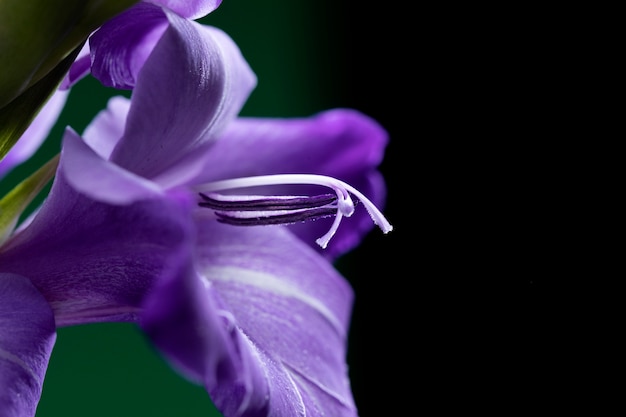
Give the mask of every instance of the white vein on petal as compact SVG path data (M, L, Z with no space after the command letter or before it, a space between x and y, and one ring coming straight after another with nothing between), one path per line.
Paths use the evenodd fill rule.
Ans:
M306 389L306 384L303 382L306 381L315 386L328 396L343 406L348 409L352 409L354 405L342 399L341 396L332 391L324 385L315 380L310 377L305 373L292 366L285 362L284 365L288 371L289 374L299 379L301 383L302 389L307 391L312 398L318 397L313 393Z
M289 382L290 382L293 389L292 391L297 395L298 399L298 404L302 406L301 407L303 411L303 416L307 416L307 412L305 404L300 391L294 379L293 378L291 373L287 372L285 372L286 377L287 377ZM285 364L283 362L283 368Z
M0 359L4 359L8 361L17 365L25 370L35 381L39 381L39 377L25 362L15 355L1 348L0 349Z
M281 383L272 376L273 372L269 370L275 368L281 371L280 375L284 377L284 382L289 384L290 389L286 389L291 400L290 405L297 409L296 411L297 415L293 417L307 417L307 409L298 386L289 371L288 368L282 360L276 360L260 349L245 333L242 328L240 330L243 338L249 345L255 355L261 364L264 371L266 379L274 379L274 383ZM269 395L272 396L271 388Z
M202 271L205 277L210 277L211 281L233 282L253 286L278 295L296 299L311 307L323 316L335 329L340 334L344 334L344 329L341 323L327 307L315 298L310 296L293 286L287 285L281 280L270 274L260 272L252 271L248 269L231 266L217 267L219 266L212 266Z

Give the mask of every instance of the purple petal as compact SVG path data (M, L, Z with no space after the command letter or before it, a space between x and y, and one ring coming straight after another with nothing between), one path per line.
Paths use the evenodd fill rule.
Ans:
M83 138L88 145L99 155L105 159L109 159L111 153L121 137L122 137L128 111L130 107L130 100L121 96L116 96L109 99L106 109L99 112L92 122L86 128L83 134Z
M189 196L170 193L166 197L120 206L96 202L72 189L66 182L62 168L55 179L49 195L29 226L14 236L3 246L0 258L3 272L10 272L28 277L53 307L58 325L63 325L111 320L134 320L144 295L155 279L166 270L170 262L175 262L179 248L189 239L191 202ZM61 167L68 162L62 158Z
M234 228L209 220L198 223L199 237L196 273L191 272L180 280L174 301L170 298L171 290L155 293L146 313L144 328L173 363L185 363L186 374L204 382L213 401L225 416L259 416L356 417L345 361L347 331L353 298L352 289L330 264L282 227Z
M0 273L0 417L34 417L40 397L49 359L56 339L54 316L51 307L44 298L27 279L21 276L8 273Z
M97 155L71 128L67 128L63 139L62 156L62 163L60 169L74 189L98 201L114 204L129 204L136 201L151 198L157 198L163 196L165 191L152 182L125 170Z
M377 169L383 157L388 138L386 131L375 121L362 113L348 109L334 109L309 118L278 119L262 118L240 118L233 122L205 156L205 166L200 177L193 181L199 183L231 178L282 173L310 173L334 177L346 182L359 190L377 206L382 209L386 196L386 189L383 178ZM333 258L355 247L374 226L365 209L359 206L353 216L343 221L327 248L323 250L315 246L315 240L328 230L332 219L322 219L289 227L299 236L329 258ZM296 195L301 190L286 186L283 191L286 195ZM271 193L278 193L274 187Z
M189 247L186 259L181 258L181 264L176 274L169 274L167 279L160 280L152 290L143 306L143 311L140 323L154 344L164 353L175 368L190 380L205 385L210 391L223 387L229 387L231 396L235 400L237 390L249 397L252 390L261 390L261 393L248 400L248 407L252 409L262 409L266 406L265 395L267 391L265 385L263 372L251 351L241 347L246 345L246 340L233 324L230 313L221 307L219 298L213 289L197 275L191 263L193 247Z
M90 73L91 65L89 42L86 42L66 75L62 81L59 87L60 90L68 90L80 80Z
M0 162L0 179L13 168L30 158L39 148L48 135L57 120L59 115L63 109L67 99L68 93L65 91L56 91L50 98L43 107L27 129L16 143Z
M93 76L106 86L122 89L129 89L135 86L138 73L143 66L147 58L167 27L168 22L163 10L156 6L144 2L140 2L126 11L104 23L89 39L92 66L91 71Z
M170 187L184 183L188 178L196 174L200 166L201 149L217 135L237 115L256 83L256 79L234 42L223 31L182 19L175 15L168 14L171 24L142 68L133 95L124 135L110 157L115 163L141 176L157 181L164 187Z
M205 16L216 9L221 4L222 0L195 0L191 1L189 0L185 1L175 0L146 0L146 1L171 9L179 15L189 19L197 19Z

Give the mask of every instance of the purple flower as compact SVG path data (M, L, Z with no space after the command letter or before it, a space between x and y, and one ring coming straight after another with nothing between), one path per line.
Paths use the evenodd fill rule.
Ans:
M352 109L335 109L304 119L237 118L257 79L230 38L218 29L199 24L149 4L139 4L133 19L149 23L160 32L145 45L142 59L135 59L138 44L111 43L96 53L129 58L93 63L92 73L127 75L109 78L132 80L132 99L114 97L81 137L71 129L66 130L58 173L49 196L31 224L0 248L0 281L31 304L42 320L32 327L20 316L0 316L0 373L18 368L7 392L24 392L25 403L17 405L18 416L32 416L54 338L52 316L58 326L109 320L136 321L175 368L192 381L203 385L225 417L308 416L357 417L345 363L346 341L353 299L352 289L330 262L355 246L377 223L385 233L392 229L377 207L384 203L385 186L378 170L388 135L375 121ZM15 340L8 337L19 328L32 328L31 333ZM0 389L0 405L13 405ZM38 346L38 352L30 352L27 346Z

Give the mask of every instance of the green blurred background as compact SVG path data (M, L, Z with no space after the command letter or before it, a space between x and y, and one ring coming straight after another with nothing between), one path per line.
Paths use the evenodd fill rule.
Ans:
M381 167L389 185L389 200L384 211L396 229L387 236L376 229L367 236L362 246L340 259L337 266L354 287L356 298L349 340L348 360L354 396L361 417L398 414L378 414L382 404L390 412L400 393L399 383L395 383L398 364L404 370L412 364L413 358L399 356L398 349L407 342L395 331L403 304L396 301L409 274L393 259L399 259L400 241L403 231L399 230L400 175L404 175L398 162L394 141L401 133L398 120L408 111L414 120L413 108L395 106L397 94L408 96L411 83L398 87L406 72L414 72L405 55L396 54L387 16L392 16L390 10L367 8L360 2L353 0L224 0L222 5L201 22L222 28L235 40L258 77L258 85L241 113L250 116L305 116L334 107L353 107L377 119L389 131L391 139L386 158ZM47 375L37 417L152 417L219 416L202 388L189 383L173 372L133 324L99 324L60 329ZM21 178L58 151L63 129L68 124L80 133L97 112L105 107L108 98L120 92L104 88L92 78L86 78L73 88L68 103L50 137L32 161L10 173L8 180Z

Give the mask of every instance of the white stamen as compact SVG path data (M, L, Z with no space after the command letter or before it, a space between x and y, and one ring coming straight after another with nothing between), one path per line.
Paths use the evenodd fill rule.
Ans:
M342 216L342 212L338 211L337 215L336 215L332 225L328 232L323 236L317 239L316 238L316 243L323 249L325 249L332 238L336 232L341 221Z
M375 224L385 233L390 232L393 228L384 216L372 202L356 189L344 182L331 177L312 174L278 174L239 178L217 181L195 187L201 192L208 193L231 189L277 185L319 185L333 189L337 196L337 214L330 230L315 241L324 249L337 230L343 216L350 217L356 208L349 194L355 195L363 204Z

